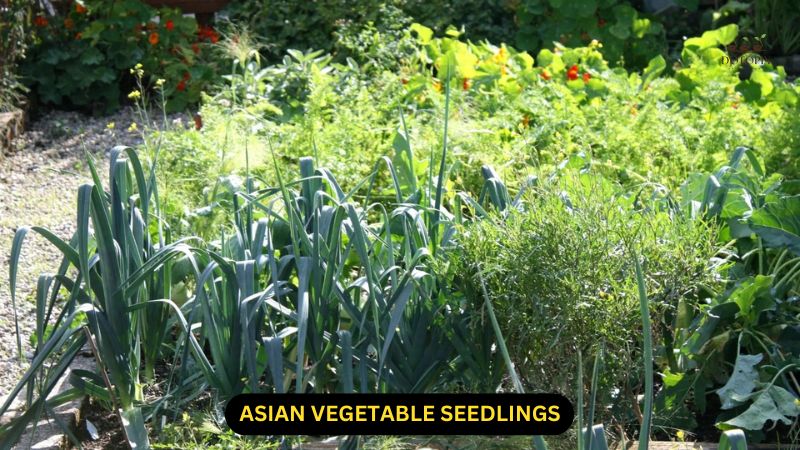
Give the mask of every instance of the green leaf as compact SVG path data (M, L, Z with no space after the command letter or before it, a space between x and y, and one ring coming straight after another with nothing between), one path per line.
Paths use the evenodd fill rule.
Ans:
M696 51L698 51L717 46L729 44L734 41L738 33L738 26L735 24L730 24L715 30L711 30L704 32L702 36L687 39L684 44L684 48Z
M650 60L647 66L644 70L642 76L643 81L642 82L643 87L648 85L664 71L666 67L666 61L662 55L658 55Z
M756 305L756 300L761 296L768 295L773 280L773 276L767 276L759 275L754 278L750 277L742 281L730 295L729 300L735 302L739 307L740 316L748 316L757 315L762 311L769 308L769 304L760 302ZM753 310L754 305L761 306Z
M126 409L120 409L120 415L125 434L129 444L132 450L149 449L150 444L141 409L137 407Z
M96 47L88 46L80 55L80 62L84 65L97 65L101 63L104 59L103 55Z
M730 430L726 431L721 435L718 450L747 450L747 445L745 436L742 431L737 429L738 430Z
M433 36L433 31L429 28L425 26L418 23L413 23L410 27L410 31L416 32L419 40L420 44L424 45L428 44L431 40Z
M749 223L754 232L770 247L787 247L794 253L800 256L800 196L782 198L772 203L768 203L765 207L755 211L749 219Z
M758 373L755 366L763 360L763 355L759 354L753 355L738 354L734 369L732 374L725 385L717 391L721 401L721 409L730 409L743 404L742 400L736 398L744 398L752 392L756 385L758 378Z
M771 385L767 389L760 391L755 400L745 412L727 421L723 422L723 425L751 430L760 430L766 425L767 421L781 422L787 425L791 425L792 421L800 414L800 407L796 398L790 393L779 386Z
M696 11L699 5L699 0L676 0L677 5L690 11Z

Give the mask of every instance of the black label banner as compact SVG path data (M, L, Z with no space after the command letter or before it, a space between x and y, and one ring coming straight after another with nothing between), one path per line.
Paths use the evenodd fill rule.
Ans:
M565 397L555 394L243 394L232 398L226 406L225 415L229 427L240 435L552 435L564 433L572 424L574 417L573 407Z

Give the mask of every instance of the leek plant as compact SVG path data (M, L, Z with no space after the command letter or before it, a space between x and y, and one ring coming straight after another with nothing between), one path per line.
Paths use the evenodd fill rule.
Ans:
M147 172L133 149L113 149L107 191L93 163L89 164L94 183L79 187L76 233L68 243L43 228L20 228L13 242L10 269L11 300L16 299L16 279L24 237L31 229L50 241L63 259L57 275L41 277L37 293L36 347L32 365L0 410L1 415L25 388L28 411L0 429L0 448L16 442L28 424L69 399L89 394L119 412L131 448L150 447L145 422L161 410L178 410L210 386L221 401L243 392L429 392L443 388L457 376L458 356L475 359L475 345L463 333L458 341L449 330L468 321L467 316L453 301L449 286L435 275L436 254L451 247L457 218L445 211L444 172L438 175L438 186L413 179L410 185L401 184L393 162L384 157L368 181L366 199L356 203L353 191L345 193L328 170L315 168L311 158L300 160L300 180L285 183L276 163L278 186L255 191L249 173L243 190L234 194L232 231L221 231L220 240L207 244L193 237L173 241L159 214L155 162ZM97 372L75 371L69 380L73 387L62 396L49 395L74 357L87 345L99 363ZM372 200L380 169L385 166L394 187L394 202L388 206ZM173 363L157 400L144 398L144 386L155 384L157 364ZM445 171L446 139L443 145L441 171ZM479 345L490 349L492 342L483 339Z
M134 448L146 448L149 444L141 408L143 400L142 383L153 375L153 369L167 331L167 317L161 309L171 296L170 270L174 261L192 252L187 239L170 243L157 222L157 205L153 202L155 187L153 170L146 174L136 153L131 149L118 147L111 152L110 191L104 191L99 175L90 159L90 167L94 183L81 186L78 191L77 230L70 242L65 242L46 229L21 227L16 233L11 254L10 277L12 296L15 292L20 253L26 235L31 229L52 243L63 260L57 274L40 278L36 298L36 346L31 366L0 409L3 414L23 388L27 388L28 410L24 415L0 429L0 448L9 445L19 438L27 423L65 401L81 395L90 394L114 407L121 417L129 443ZM71 380L73 387L62 395L50 397L52 389L71 361L87 342L97 360L99 373L76 371ZM74 277L69 277L70 267L78 271ZM151 230L159 230L154 239ZM141 374L143 366L147 376Z

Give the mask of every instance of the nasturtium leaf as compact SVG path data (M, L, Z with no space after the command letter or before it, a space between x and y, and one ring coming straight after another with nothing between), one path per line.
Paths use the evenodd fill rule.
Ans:
M759 69L755 69L751 74L750 79L751 80L759 85L762 98L763 97L767 97L772 93L774 89L774 85L771 78L769 74L763 70Z
M758 374L756 366L763 359L763 355L759 354L753 355L746 355L740 353L737 357L733 372L725 385L716 391L721 401L721 409L730 409L742 404L742 402L734 397L740 398L749 395L755 387L758 380Z
M738 33L738 26L735 24L730 24L717 29L704 32L701 37L696 37L688 39L684 42L684 48L697 51L721 45L727 45L734 41Z
M578 1L568 1L564 3L560 9L562 15L566 17L577 18L590 17L594 15L597 8L597 4L596 0L582 0Z
M753 102L759 100L761 97L761 88L760 84L748 79L741 82L736 85L735 90L742 95L743 99L747 102Z
M696 11L699 5L699 0L676 0L677 5L690 11Z
M97 64L103 61L104 57L103 55L96 47L90 46L85 49L80 55L80 62L85 65L92 65Z
M615 22L609 29L610 33L617 38L622 39L626 39L630 37L631 29L630 25L628 25L622 22Z
M420 44L424 45L430 42L433 36L433 31L429 28L425 26L418 23L413 23L410 27L410 32L417 32L417 38Z

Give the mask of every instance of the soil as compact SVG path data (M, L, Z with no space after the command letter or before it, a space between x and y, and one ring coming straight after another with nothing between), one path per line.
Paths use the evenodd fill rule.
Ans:
M79 440L83 449L88 450L102 450L129 449L119 416L105 408L97 402L86 398L81 407L81 416L76 428L76 436ZM87 420L95 427L97 434L94 440L87 427Z

